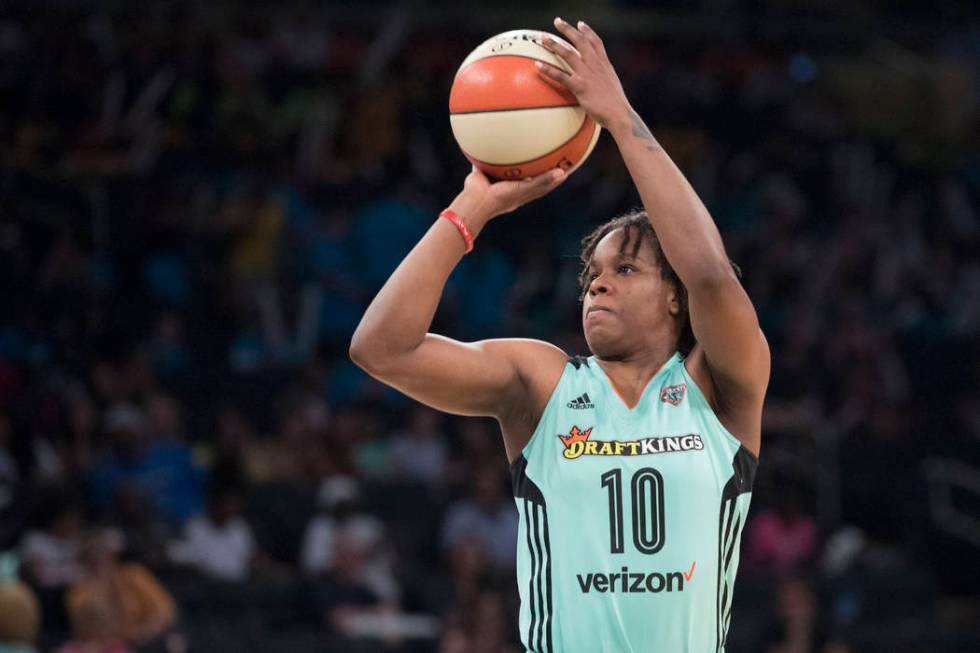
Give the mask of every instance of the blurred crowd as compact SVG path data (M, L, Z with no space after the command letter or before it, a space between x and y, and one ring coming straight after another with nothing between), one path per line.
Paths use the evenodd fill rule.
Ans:
M468 167L449 131L446 98L456 66L489 33L473 22L446 33L396 7L371 2L377 18L363 23L313 4L222 6L157 3L114 12L86 2L61 2L43 10L14 3L0 15L0 516L0 580L0 650L93 653L208 651L517 652L515 545L517 522L500 435L493 420L443 416L368 378L347 359L350 336L373 295L460 187ZM691 180L717 221L774 352L761 459L727 647L730 652L977 651L980 595L978 496L980 462L980 53L975 10L970 20L932 24L909 42L822 35L783 41L625 36L596 22L634 106ZM490 225L450 279L432 330L464 341L509 335L540 338L584 354L576 281L578 242L596 224L639 203L611 140L604 137L588 162L556 193Z

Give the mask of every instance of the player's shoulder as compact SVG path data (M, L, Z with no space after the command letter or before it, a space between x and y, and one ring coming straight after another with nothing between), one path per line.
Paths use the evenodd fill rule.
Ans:
M526 338L500 338L502 339L486 340L481 343L487 350L506 357L513 364L520 379L525 393L523 397L527 405L522 405L519 410L526 414L535 415L541 412L560 380L566 366L572 360L564 350L554 344L541 340Z
M523 378L528 379L534 376L542 375L546 377L556 375L560 376L565 366L571 359L560 347L545 341L527 338L501 338L482 341L481 345L488 351L507 357L515 366Z
M572 360L559 346L540 340L523 338L508 338L484 341L484 346L507 357L514 365L520 381L520 393L498 415L509 460L513 460L530 440L552 395L560 383L566 367Z

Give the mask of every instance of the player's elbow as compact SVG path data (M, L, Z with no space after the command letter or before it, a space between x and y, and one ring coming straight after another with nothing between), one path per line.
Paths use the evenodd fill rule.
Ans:
M348 349L348 353L350 360L367 373L371 374L377 367L379 357L377 356L378 344L358 331L353 335Z
M348 349L348 354L352 362L372 377L383 381L386 375L403 360L408 352L398 349L393 349L388 341L380 337L369 337L355 333Z

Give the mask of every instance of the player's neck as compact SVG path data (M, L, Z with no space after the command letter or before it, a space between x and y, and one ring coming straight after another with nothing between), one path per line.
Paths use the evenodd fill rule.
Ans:
M644 387L653 376L657 374L676 352L675 347L661 346L643 351L605 358L596 355L596 360L608 377L616 383L619 388L627 391L631 388Z

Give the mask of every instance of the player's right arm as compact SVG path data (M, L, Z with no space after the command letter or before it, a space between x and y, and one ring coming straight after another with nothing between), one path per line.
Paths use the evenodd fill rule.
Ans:
M352 360L373 377L434 408L454 414L505 417L508 412L522 409L528 395L527 379L521 366L533 365L535 360L554 355L561 350L539 341L520 339L503 339L466 343L430 333L429 329L448 278L465 253L465 243L458 230L448 219L438 219L397 268L370 304L353 336L349 352ZM482 173L475 169L467 178L462 191L449 207L461 217L475 238L489 221L551 191L563 181L565 174L559 170L521 181L504 181L491 184Z

